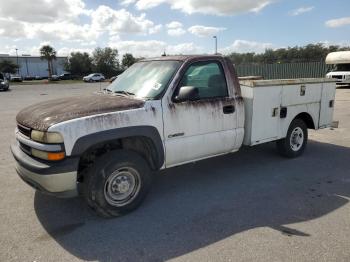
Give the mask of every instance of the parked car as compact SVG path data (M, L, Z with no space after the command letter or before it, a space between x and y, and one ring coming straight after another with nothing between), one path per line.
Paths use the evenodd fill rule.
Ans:
M105 79L104 75L100 73L93 73L87 76L83 77L83 81L88 82L95 82L104 81Z
M22 82L23 80L23 78L21 76L17 75L11 75L10 78L11 81L14 82Z
M59 78L61 80L71 80L75 78L69 73L64 73L60 75Z
M0 74L0 90L2 90L7 91L9 88L9 83L5 76L1 73Z
M35 79L33 76L28 75L24 77L24 80L27 81L31 81Z
M59 81L60 79L58 75L52 75L51 78L48 79L51 81Z
M12 153L16 161L16 169L21 178L36 189L53 195L71 197L81 194L92 208L102 216L109 217L123 215L137 208L145 197L151 185L153 172L220 155L237 152L243 146L252 146L275 141L280 154L288 158L295 158L301 156L307 147L308 129L316 130L332 126L336 85L334 79L247 80L239 82L234 66L229 58L218 56L203 56L181 56L146 59L134 64L118 77L118 80L108 86L105 93L98 93L82 97L72 97L42 103L28 107L19 112L17 116L16 142L11 147Z
M37 76L34 77L35 80L42 80L44 78L42 77L37 75Z

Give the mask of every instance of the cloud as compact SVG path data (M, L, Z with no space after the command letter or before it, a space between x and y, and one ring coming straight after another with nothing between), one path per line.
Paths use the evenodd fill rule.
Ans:
M61 15L58 13L52 13L52 17L46 17L46 6L44 5L36 11L37 18L31 18L31 14L27 17L17 10L13 12L18 19L5 16L0 18L0 35L9 38L21 38L41 40L58 40L78 42L90 42L98 39L103 34L107 32L109 35L130 34L141 34L145 35L158 33L162 29L162 25L158 25L146 18L145 14L136 16L124 9L116 10L106 6L100 6L95 10L89 11L90 21L85 24L78 23L81 21L75 21L76 17L73 19L74 15L84 13L83 9L84 5L77 0L72 0L72 6L80 6L80 10L71 11ZM42 0L33 0L35 6ZM55 3L54 0L46 1L50 4ZM62 0L63 10L66 2ZM65 19L68 17L72 17L72 19ZM12 10L17 9L12 6ZM0 9L0 14L4 10ZM43 13L40 16L39 12ZM28 18L27 21L23 18Z
M177 21L173 21L169 23L165 26L170 29L174 29L178 28L183 27L183 24Z
M301 7L297 9L291 11L288 13L292 16L298 16L305 13L312 11L314 8L314 6L310 6L308 7Z
M233 15L241 13L252 12L258 12L264 8L268 5L276 1L277 0L247 0L243 1L239 0L218 0L214 1L210 0L135 0L129 1L127 0L123 2L128 4L135 3L137 9L142 10L153 8L162 4L166 3L170 5L172 9L176 9L188 14L199 13L205 14L220 15Z
M0 0L0 17L5 18L10 18L14 20L26 22L34 22L38 23L51 22L59 20L60 21L75 20L78 15L85 14L89 14L89 10L85 10L85 3L81 0L32 0L28 1L18 0Z
M142 14L139 16L135 16L126 10L125 9L115 10L107 6L101 5L95 10L91 13L92 23L92 29L99 31L108 31L111 35L121 33L137 33L144 34L153 33L158 31L161 25L156 25L151 21L146 18L146 14Z
M183 43L175 45L170 45L162 41L152 40L148 40L146 41L128 41L110 42L109 45L110 46L118 49L119 54L131 53L135 56L144 57L156 57L162 55L164 51L168 54L189 54L198 53L202 52L202 48L197 46L193 43Z
M263 53L266 49L273 48L273 45L270 43L264 43L251 41L243 40L235 40L234 43L229 46L219 50L220 53L227 54L234 52L239 53L255 52L256 53Z
M212 27L197 25L193 26L192 26L187 30L191 33L199 37L206 37L213 36L218 33L227 29L223 27Z
M169 23L165 26L168 28L167 34L171 36L179 36L185 34L186 32L183 28L183 24L177 21L173 21Z
M327 27L334 28L341 27L343 26L350 25L350 17L344 17L342 18L334 19L326 21L325 24Z

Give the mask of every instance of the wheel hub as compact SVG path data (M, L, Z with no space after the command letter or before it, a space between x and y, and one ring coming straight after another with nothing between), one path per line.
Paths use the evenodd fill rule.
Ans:
M290 138L290 145L292 150L294 151L298 151L303 146L304 140L304 134L303 130L299 127L296 127L292 132Z
M112 173L108 178L105 183L105 188L104 193L106 201L110 204L114 206L122 206L127 204L131 202L140 190L140 179L139 175L137 171L131 168L121 168Z

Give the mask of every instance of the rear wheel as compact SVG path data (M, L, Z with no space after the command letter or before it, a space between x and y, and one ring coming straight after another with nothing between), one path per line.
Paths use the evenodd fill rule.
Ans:
M286 138L277 141L277 148L281 155L282 155L289 158L294 158L300 156L304 151L307 145L308 135L308 133L307 126L303 120L299 119L294 119L291 123L288 130Z
M117 150L108 153L98 158L94 165L90 169L87 174L84 184L84 196L89 206L95 210L100 215L104 217L113 217L122 215L131 212L139 206L145 197L150 188L152 179L150 169L147 162L139 155L133 151L121 150Z

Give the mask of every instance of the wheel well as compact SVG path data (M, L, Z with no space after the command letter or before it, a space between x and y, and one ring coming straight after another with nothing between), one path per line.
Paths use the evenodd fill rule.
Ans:
M81 155L78 168L78 182L83 182L85 173L88 167L92 165L98 157L110 151L120 149L124 149L131 150L141 155L148 163L151 169L155 170L159 168L157 165L158 161L158 154L155 146L153 142L150 138L141 136L137 136L133 137L129 137L108 141L92 146Z
M294 119L300 119L304 121L307 126L308 129L315 129L315 125L313 119L310 114L309 114L305 112L303 113L301 113L297 115Z

